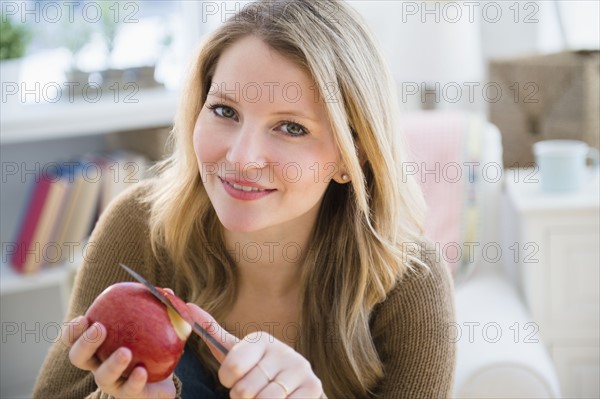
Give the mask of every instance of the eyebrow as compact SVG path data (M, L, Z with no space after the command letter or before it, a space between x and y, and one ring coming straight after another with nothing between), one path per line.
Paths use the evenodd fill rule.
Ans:
M290 110L284 110L282 111L275 112L271 115L289 115L298 117L306 119L316 123L318 122L316 119L305 114ZM231 103L236 104L240 104L235 98L230 96L226 93L222 93L218 88L217 90L208 93L207 96L219 97L224 99Z
M234 97L230 97L227 93L223 93L219 90L217 90L213 92L209 91L207 94L207 96L213 96L223 98L232 103L233 103L237 104L238 102Z

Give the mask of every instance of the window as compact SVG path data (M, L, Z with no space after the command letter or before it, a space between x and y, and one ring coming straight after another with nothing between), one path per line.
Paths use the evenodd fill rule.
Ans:
M147 0L105 1L75 0L62 2L48 1L2 1L2 18L28 29L30 40L26 56L22 59L19 75L20 84L30 89L37 84L51 89L40 91L40 95L25 96L25 102L55 102L59 90L72 89L75 95L80 94L77 86L66 87L65 82L76 82L82 89L85 83L102 87L118 84L135 83L139 89L158 87L177 88L186 59L185 47L186 35L181 1L153 1Z

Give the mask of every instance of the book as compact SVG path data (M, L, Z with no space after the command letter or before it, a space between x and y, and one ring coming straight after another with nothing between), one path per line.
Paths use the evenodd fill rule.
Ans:
M59 170L52 174L46 173L38 175L30 190L24 209L15 243L16 250L11 254L10 262L16 271L23 273L33 273L45 266L57 264L65 260L68 255L87 238L100 214L116 196L132 184L136 183L144 178L148 162L144 156L129 151L116 151L109 154L88 154L73 162L63 162Z
M51 182L49 176L43 175L37 176L30 192L29 198L26 204L19 230L15 241L16 249L11 258L10 263L16 271L21 273L25 271L25 266L28 255L35 255L34 237L46 200L46 198L50 190Z
M102 186L101 180L102 166L101 160L96 155L90 155L83 158L74 178L72 194L69 200L69 207L64 216L64 222L65 226L60 235L59 241L66 247L65 243L74 244L79 243L87 237L90 232L97 215L96 212Z
M104 168L102 178L103 182L103 186L99 210L100 213L105 210L111 201L123 191L131 185L141 181L146 175L146 171L148 167L148 162L147 158L140 154L133 152L122 150L117 150L106 155L103 160L104 164Z
M78 202L81 197L84 186L84 179L81 178L83 173L82 165L79 159L73 167L66 172L64 178L68 180L70 187L68 195L63 202L63 206L60 212L57 216L57 221L53 235L53 241L61 248L63 252L59 259L54 260L49 263L58 263L65 260L71 250L72 243L79 243L79 239L74 239L69 235L71 231L71 227L74 222Z
M51 243L52 236L56 228L58 217L62 209L70 187L69 181L62 177L62 168L54 172L45 172L37 176L33 193L25 212L25 216L20 233L17 239L17 251L11 262L17 271L24 273L31 273L37 271L49 259L57 260L62 250L56 243Z
M23 269L24 273L31 273L36 271L50 260L57 260L62 250L56 243L51 242L53 233L58 222L61 210L69 191L70 185L67 179L63 178L62 174L59 171L50 182L50 186L33 238L32 243L35 247L34 253L27 256Z

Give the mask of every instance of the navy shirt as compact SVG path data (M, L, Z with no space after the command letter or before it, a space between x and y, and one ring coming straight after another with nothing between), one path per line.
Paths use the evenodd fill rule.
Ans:
M217 390L213 381L210 375L203 366L201 362L195 355L192 349L187 346L175 370L175 374L180 380L182 384L182 399L195 399L199 398L206 399L228 399L224 392Z

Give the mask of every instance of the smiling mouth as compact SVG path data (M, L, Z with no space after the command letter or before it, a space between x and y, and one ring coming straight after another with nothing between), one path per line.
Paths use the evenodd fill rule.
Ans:
M234 188L240 190L247 192L262 192L267 191L269 190L245 186L239 185L234 183L230 183L226 181L224 182L227 184L228 184Z
M220 180L225 184L237 190L247 192L268 192L275 191L275 189L267 189L255 187L246 186L227 181L219 177Z

